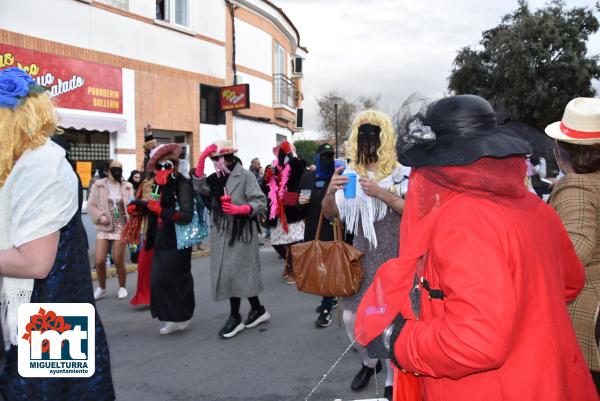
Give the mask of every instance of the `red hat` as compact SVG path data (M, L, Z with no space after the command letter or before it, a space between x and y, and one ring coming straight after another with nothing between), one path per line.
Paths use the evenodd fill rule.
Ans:
M151 151L150 155L150 159L146 166L146 172L154 172L158 161L165 158L168 158L172 160L177 160L182 151L182 145L174 143L164 144L159 145Z

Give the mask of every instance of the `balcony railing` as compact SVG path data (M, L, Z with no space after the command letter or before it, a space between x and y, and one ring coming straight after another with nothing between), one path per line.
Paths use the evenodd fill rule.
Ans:
M284 105L289 107L295 109L295 86L292 80L283 74L274 74L273 79L274 80L275 92L274 105Z

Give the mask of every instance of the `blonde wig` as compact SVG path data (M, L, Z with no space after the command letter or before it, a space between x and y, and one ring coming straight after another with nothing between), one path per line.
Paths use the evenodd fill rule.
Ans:
M0 188L4 184L16 162L26 150L34 149L44 144L48 138L54 134L56 127L57 119L53 104L46 93L40 94L29 94L16 109L0 107Z
M352 125L351 134L347 142L348 151L348 155L351 160L350 167L362 176L367 176L367 171L366 166L358 164L358 141L359 127L364 124L368 124L375 125L381 128L380 137L380 145L377 151L378 158L376 163L375 180L378 181L390 175L398 165L396 150L396 140L397 136L390 118L384 113L376 110L370 109L359 114L355 119Z

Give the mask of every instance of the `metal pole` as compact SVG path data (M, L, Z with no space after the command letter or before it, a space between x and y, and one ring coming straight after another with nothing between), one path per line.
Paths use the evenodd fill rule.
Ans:
M337 160L338 156L338 124L337 115L338 105L336 104L334 104L335 116L335 157Z

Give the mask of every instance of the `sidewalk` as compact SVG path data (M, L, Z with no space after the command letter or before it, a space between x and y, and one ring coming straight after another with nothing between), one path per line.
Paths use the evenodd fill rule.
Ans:
M210 254L210 250L204 250L202 251L197 251L192 253L192 259L211 255ZM137 264L131 263L126 265L126 269L128 274L130 273L137 272ZM116 277L116 269L113 264L113 266L107 268L107 278ZM91 272L93 282L97 280L97 274L94 268Z

